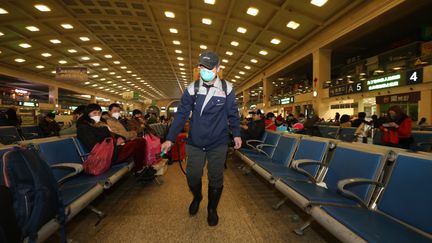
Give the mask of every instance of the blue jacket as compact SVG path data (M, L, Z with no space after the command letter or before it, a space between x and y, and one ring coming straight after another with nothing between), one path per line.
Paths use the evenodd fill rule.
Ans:
M227 96L222 88L222 83L218 77L213 86L209 89L207 94L207 88L203 87L203 82L201 79L197 97L194 104L194 83L190 84L185 91L181 99L181 103L178 107L175 117L167 136L167 140L175 142L178 134L183 128L186 121L189 117L191 110L192 112L189 134L187 143L193 146L206 150L216 147L223 144L228 144L229 140L229 127L234 137L240 137L240 130L239 113L235 97L235 93L232 84L227 81Z

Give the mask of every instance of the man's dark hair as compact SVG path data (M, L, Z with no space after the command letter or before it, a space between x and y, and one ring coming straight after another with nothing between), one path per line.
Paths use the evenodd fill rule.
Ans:
M80 115L84 113L86 108L86 105L79 105L73 112L74 115Z
M53 118L54 119L56 115L55 112L50 112L46 114L46 117Z
M358 118L360 118L364 119L366 117L366 113L364 112L359 112L358 114Z
M133 116L140 114L142 114L141 110L137 109L134 109L132 113Z
M114 107L120 108L121 110L121 106L117 103L114 103L110 104L108 108L110 112Z
M267 119L271 119L271 118L275 117L274 113L270 112L268 112L266 116Z

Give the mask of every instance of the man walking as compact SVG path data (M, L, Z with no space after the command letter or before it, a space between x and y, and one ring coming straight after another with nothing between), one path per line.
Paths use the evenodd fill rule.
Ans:
M219 68L219 59L216 53L209 51L201 53L199 60L200 79L189 85L183 95L173 122L167 136L167 141L162 144L161 150L166 153L171 147L176 139L177 134L182 130L187 119L192 111L189 134L186 148L188 156L186 172L188 185L193 195L193 200L189 208L189 214L192 216L197 214L202 197L201 187L203 170L206 160L208 161L208 178L209 182L208 191L208 215L207 219L209 226L214 226L218 224L217 208L223 188L223 174L229 140L229 126L233 135L235 144L234 149L240 149L241 143L238 110L235 98L235 93L232 84L220 79L217 75Z

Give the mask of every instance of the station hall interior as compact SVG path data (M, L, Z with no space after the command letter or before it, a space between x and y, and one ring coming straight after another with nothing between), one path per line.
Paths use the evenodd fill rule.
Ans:
M423 180L429 180L432 170L432 1L428 0L0 0L0 156L18 146L34 146L44 159L68 164L72 154L82 164L85 152L75 134L61 135L61 131L76 123L74 112L81 105L98 104L103 112L107 112L111 104L118 103L123 119L132 120L138 109L146 118L154 116L153 129L163 142L181 104L183 95L200 77L200 55L208 51L217 53L219 60L217 76L233 86L239 118L244 125L253 122L258 110L264 117L271 113L275 124L274 131L266 130L260 138L263 145L251 149L275 164L268 168L248 151L229 149L225 166L225 187L219 207L220 222L216 228L208 227L206 221L206 193L198 217L189 217L187 210L191 197L183 172L187 158L168 158L152 182L137 186L132 164L118 165L105 178L92 181L83 192L66 187L66 192L75 195L68 206L66 235L73 242L266 242L409 242L432 242L432 224L425 219L432 216L432 210L424 205L432 202L432 196L414 192L423 189L431 191L425 184L412 191L405 188ZM336 186L323 186L339 196L341 190L337 181L348 178L336 175L343 172L367 176L371 169L370 179L381 183L362 187L355 196L359 207L386 216L382 232L378 222L374 233L363 224L360 214L314 205L302 191L278 174L279 166L297 170L314 183L334 181ZM409 133L410 143L407 147L389 146L386 122L379 122L390 118L395 106L410 122ZM57 231L61 226L55 219L40 226L37 242L59 242L62 237ZM315 170L298 169L295 160L307 142L306 151L323 152L316 158L301 158L322 162ZM413 197L414 204L405 201L390 206L391 189L398 180L399 170L406 174L399 197ZM46 135L41 129L40 122L53 113L60 133ZM351 169L337 168L338 156L348 158ZM19 118L19 124L10 124L9 117L12 109ZM374 161L355 171L357 160ZM352 125L363 115L362 131ZM320 135L297 132L313 127ZM290 117L300 124L301 128L294 127ZM406 160L414 165L401 169ZM339 116L349 119L344 127ZM207 186L206 171L202 182Z

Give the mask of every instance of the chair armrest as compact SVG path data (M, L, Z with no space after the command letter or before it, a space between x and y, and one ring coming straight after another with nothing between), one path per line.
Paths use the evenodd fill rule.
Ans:
M337 186L339 191L345 196L355 200L364 208L368 208L368 207L364 201L358 196L354 193L344 188L349 185L364 184L370 184L375 185L379 187L383 187L383 184L380 182L368 179L362 178L347 178L349 179L345 179L338 181Z
M313 164L320 165L323 163L321 161L305 159L301 159L297 160L294 160L291 164L292 168L298 172L308 177L309 180L314 183L318 183L317 182L314 176L309 173L305 170L301 168L300 167L304 165L309 165Z
M70 173L65 176L59 180L58 181L59 184L61 184L65 182L68 179L82 172L83 170L83 165L78 163L59 163L49 166L52 168L69 169L73 169L73 172Z
M275 145L267 144L260 144L255 147L258 149L262 149L262 147L277 147Z
M256 150L256 146L252 145L252 143L258 143L260 144L264 142L265 141L257 140L247 140L246 143L246 145L250 147L255 150Z

